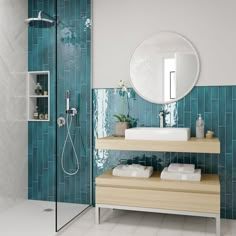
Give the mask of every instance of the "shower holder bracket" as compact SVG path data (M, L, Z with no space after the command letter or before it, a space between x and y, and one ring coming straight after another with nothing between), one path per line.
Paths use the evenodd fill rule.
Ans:
M72 108L68 110L66 110L66 113L72 116L78 115L77 114L77 109L76 108Z

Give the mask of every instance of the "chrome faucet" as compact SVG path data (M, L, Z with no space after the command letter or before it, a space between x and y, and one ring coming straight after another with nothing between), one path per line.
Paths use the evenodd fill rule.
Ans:
M164 113L165 112L161 111L159 113L159 120L160 128L163 128L164 126Z

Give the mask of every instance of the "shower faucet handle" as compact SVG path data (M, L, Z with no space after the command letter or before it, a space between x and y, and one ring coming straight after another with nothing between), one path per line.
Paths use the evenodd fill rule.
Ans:
M66 122L64 117L59 117L57 120L58 127L60 128L64 126Z

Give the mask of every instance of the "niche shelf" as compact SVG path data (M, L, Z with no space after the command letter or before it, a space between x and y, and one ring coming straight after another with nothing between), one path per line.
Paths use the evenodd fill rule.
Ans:
M27 113L28 121L39 121L41 122L50 120L50 71L31 71L27 73ZM36 84L39 82L42 88L42 93L38 96L35 92ZM34 119L33 114L37 105L38 109L38 112L40 116L38 119ZM46 113L47 117L45 118Z

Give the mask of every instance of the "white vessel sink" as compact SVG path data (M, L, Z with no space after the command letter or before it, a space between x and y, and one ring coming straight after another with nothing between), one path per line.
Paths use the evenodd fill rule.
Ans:
M125 139L140 140L148 140L177 141L186 141L190 139L190 128L169 128L149 127L137 127L139 128L135 128L127 129L125 131Z

